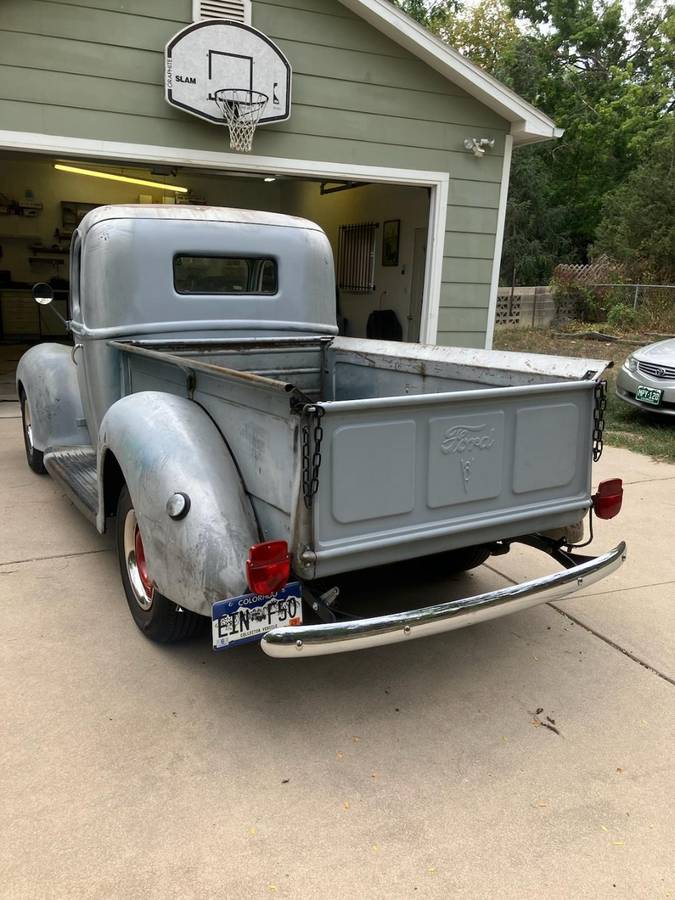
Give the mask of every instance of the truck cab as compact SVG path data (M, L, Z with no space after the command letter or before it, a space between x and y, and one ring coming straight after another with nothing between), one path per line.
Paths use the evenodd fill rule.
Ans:
M79 386L91 440L95 444L103 414L121 394L115 351L110 349L110 339L135 339L147 341L200 340L310 334L337 335L332 252L326 236L317 225L302 219L270 213L207 207L142 205L136 206L103 206L87 214L74 234L71 252L71 331L75 339Z

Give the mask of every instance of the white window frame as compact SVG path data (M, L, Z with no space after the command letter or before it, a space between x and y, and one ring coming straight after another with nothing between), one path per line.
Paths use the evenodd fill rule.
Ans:
M427 254L420 328L420 343L435 343L439 311L449 184L449 173L440 172L345 164L309 160L269 157L150 145L86 139L67 136L0 130L0 149L29 152L48 155L84 157L131 163L206 168L262 174L287 175L327 180L362 181L372 183L404 185L430 188Z

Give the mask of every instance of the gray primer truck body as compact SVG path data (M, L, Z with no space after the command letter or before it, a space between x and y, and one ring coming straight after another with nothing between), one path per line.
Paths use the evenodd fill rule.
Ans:
M87 213L74 236L71 253L71 329L76 347L42 344L26 352L19 365L16 379L30 406L31 440L47 468L101 532L105 530L123 482L132 496L150 571L159 591L182 608L209 616L212 602L246 592L245 562L249 547L258 541L287 540L295 574L306 583L366 567L563 528L579 521L591 507L591 457L595 387L606 365L602 361L376 341L337 336L333 260L327 236L312 222L276 214L206 207L108 206ZM186 294L177 289L175 259L192 256L271 261L277 280L264 291ZM190 497L190 513L177 522L166 514L167 499L177 491ZM262 641L266 651L283 656L273 632Z

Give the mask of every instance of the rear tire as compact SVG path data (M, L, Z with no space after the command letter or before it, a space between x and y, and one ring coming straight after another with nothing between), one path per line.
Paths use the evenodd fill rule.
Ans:
M47 471L44 465L43 456L43 452L36 449L33 443L32 432L32 416L29 403L24 390L21 387L20 394L20 401L22 420L24 442L27 462L32 471L38 474L46 474Z
M158 643L173 643L191 637L202 623L203 617L188 610L184 610L156 590L148 576L143 547L132 501L128 489L124 484L118 499L116 526L116 545L121 577L130 611L136 624L146 637Z

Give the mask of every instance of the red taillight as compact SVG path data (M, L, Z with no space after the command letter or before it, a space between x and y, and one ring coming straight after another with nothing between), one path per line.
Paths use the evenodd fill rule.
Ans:
M599 483L597 492L592 496L593 508L598 518L605 519L610 519L617 515L621 509L623 496L622 479L616 478Z
M290 558L286 541L278 540L254 545L251 549L246 564L247 579L250 590L257 594L270 594L283 588L288 582L290 575Z

